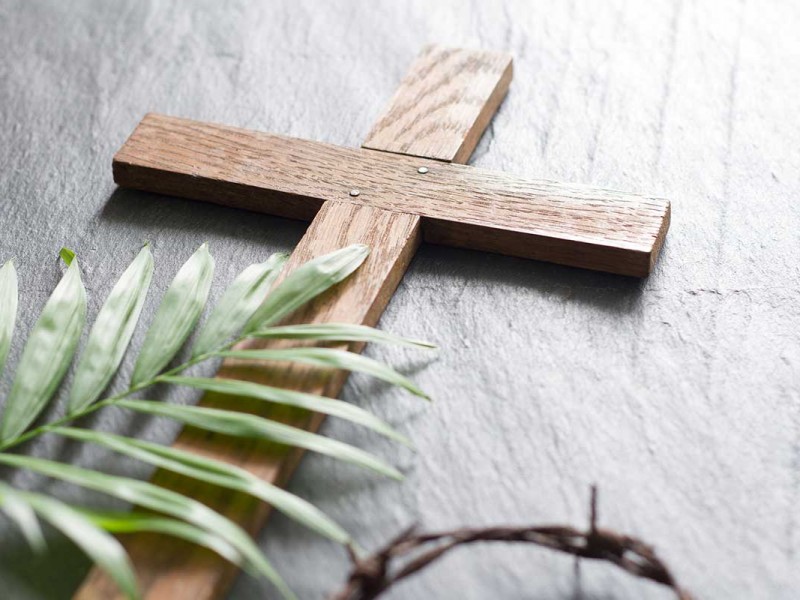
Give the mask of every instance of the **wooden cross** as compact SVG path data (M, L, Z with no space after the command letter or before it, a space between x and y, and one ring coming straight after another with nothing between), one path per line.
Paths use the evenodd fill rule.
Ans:
M507 175L464 165L507 92L512 75L512 59L505 54L433 47L424 48L360 150L153 114L146 115L113 160L114 180L125 187L205 201L312 222L287 265L286 273L311 258L355 242L369 245L373 252L354 276L292 318L297 322L346 322L375 325L421 241L481 250L640 277L650 273L669 227L670 205L667 200ZM175 540L141 534L125 540L147 599L213 599L222 594L237 573L234 567L207 551ZM272 444L246 441L186 428L175 445L232 462L275 484L284 485L300 460L301 451ZM264 525L271 508L259 501L160 470L154 477L158 483L204 501L255 534ZM336 397L347 375L297 367L242 366L229 362L222 365L219 376L255 381ZM243 399L205 395L200 405L248 411L316 431L324 418L320 415ZM76 595L80 599L117 597L116 587L96 568ZM260 341L247 347L265 347L269 343Z

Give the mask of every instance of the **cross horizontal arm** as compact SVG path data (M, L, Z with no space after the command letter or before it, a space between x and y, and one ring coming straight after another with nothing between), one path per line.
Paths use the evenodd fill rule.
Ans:
M668 200L541 180L527 179L467 166L367 150L349 148L152 114L146 116L114 158L114 179L121 186L212 202L287 217L311 220L325 200L341 200L421 216L424 241L486 251L635 276L645 276L651 271L669 225L670 207Z

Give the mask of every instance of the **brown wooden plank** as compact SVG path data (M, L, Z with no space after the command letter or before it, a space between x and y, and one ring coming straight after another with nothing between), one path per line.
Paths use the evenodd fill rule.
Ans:
M504 252L509 244L520 248L539 235L529 230L491 224L495 212L509 220L509 211L525 207L505 205L520 191L552 202L550 209L540 207L540 217L596 197L573 187L565 197L559 196L561 187L543 181L519 188L496 174L472 180L466 171L438 171L446 165L363 150L348 156L359 171L354 179L347 163L332 172L319 160L342 160L322 144L309 158L302 154L309 146L293 146L297 152L276 161L263 160L284 140L289 146L293 140L150 115L114 160L115 180L130 187L200 199L314 221L290 260L289 270L311 257L356 241L373 246L373 255L354 277L291 319L298 322L346 321L375 324L420 241L423 222L427 240ZM425 81L424 71L415 67L387 113L395 115L377 128L370 147L388 152L414 152L444 161L465 162L506 90L511 74L509 61L507 70L496 70L493 92L482 92L451 67L451 76L460 78L451 97L442 93L441 85ZM237 571L209 551L158 536L136 535L125 540L148 600L220 598ZM286 483L302 453L276 445L250 443L186 429L175 445L238 464L276 484ZM333 396L337 395L347 375L285 365L242 364L227 360L219 374ZM208 503L255 533L265 521L271 508L242 495L227 492L158 470L153 480ZM237 399L206 395L200 404L248 411L316 430L322 421L322 416ZM81 600L118 597L118 590L96 569L75 596ZM558 238L567 246L560 249L555 241L540 235L538 256L567 262L567 255L586 241ZM399 123L407 142L427 137L425 149L392 147L387 132ZM473 195L475 183L496 182L488 198ZM275 180L292 184L286 189L265 187L264 173L277 174ZM390 196L411 194L413 211ZM431 214L425 212L426 194L433 191L436 198ZM475 71L485 75L492 70L476 58ZM459 213L473 205L466 213L483 217L471 223ZM437 127L434 112L449 120L449 126ZM663 239L668 215L668 202L657 242ZM611 201L624 205L626 196L609 192ZM428 77L439 77L443 70L431 63ZM384 164L374 179L363 171ZM348 193L356 186L364 189L355 198ZM431 171L423 176L415 170L424 165ZM403 98L410 94L422 94L409 103ZM438 100L426 102L427 94L437 95ZM425 110L402 109L420 104Z
M406 269L420 241L419 217L356 204L331 202L325 204L294 252L284 272L289 272L307 260L353 243L365 243L373 250L364 264L352 277L292 316L290 322L302 323L341 322L375 325ZM198 547L172 539L150 535L133 535L123 539L135 567L145 597L151 600L204 599L217 597L228 587L237 569L217 556ZM175 446L236 464L273 483L284 485L303 454L300 450L279 445L255 442L186 428L180 435ZM223 364L217 376L259 382L333 397L337 396L346 378L345 373L284 364L252 364L230 360ZM165 471L158 471L153 479L155 483L198 499L241 524L253 535L262 527L272 507L245 495L231 492ZM323 420L323 416L303 411L235 397L206 394L199 404L203 406L239 410L290 423L315 432ZM113 583L99 569L95 568L75 597L81 600L117 598L121 596ZM285 346L289 344L254 340L240 346L245 348ZM352 349L358 351L362 345L355 344Z
M507 93L513 72L511 56L503 53L474 50L446 48L432 45L425 48L412 65L378 121L368 135L362 147L371 149L434 159L448 162L465 163L473 151L486 127Z
M651 271L669 225L670 203L663 199L535 179L528 179L483 169L361 149L344 148L328 144L151 114L144 118L114 159L114 179L122 186L207 201L294 218L310 219L324 200L341 200L423 216L423 233L426 241L635 276L645 276ZM428 173L420 174L417 168L426 166Z
M356 275L291 319L298 322L340 321L373 324L377 321L420 241L420 218L414 214L394 213L357 204L330 201L324 204L315 217L308 232L294 252L286 272L310 258L350 243L361 242L369 244L374 251ZM204 600L222 596L237 571L215 555L196 547L159 536L137 535L125 539L148 600ZM301 457L302 452L275 445L253 444L187 429L179 437L175 445L238 464L279 485L287 481ZM288 366L245 365L228 360L218 375L263 382L336 397L346 378L345 374ZM153 480L205 501L222 511L255 534L270 514L270 507L240 494L233 494L158 470ZM322 416L268 406L243 399L223 398L206 395L200 404L247 410L289 422L316 431L323 420ZM101 571L94 569L76 596L80 600L118 597L118 591ZM307 203L307 219L319 209L319 202ZM490 118L495 105L488 114L484 109L480 117ZM352 350L359 350L361 345L353 345Z
M322 205L315 201L305 204L305 218L315 217L306 235L293 254L286 272L311 258L350 243L363 242L374 248L372 254L354 276L291 318L295 322L321 322L340 321L375 325L421 239L420 217L347 202L329 201ZM237 571L215 555L196 547L159 536L137 535L125 539L147 599L199 600L220 597ZM186 429L178 438L175 445L243 466L267 480L280 485L287 481L303 453L273 444L256 444ZM286 365L247 364L226 360L218 376L257 381L336 397L346 378L345 374ZM203 501L220 510L254 533L262 526L270 512L270 507L240 494L233 494L158 470L153 480ZM208 394L201 401L202 405L247 410L316 431L324 416L257 403L244 399L224 398ZM105 575L95 568L76 596L82 600L118 597L118 591ZM481 117L489 119L496 106L488 114L481 110ZM355 344L350 348L356 352L362 346ZM278 345L261 342L261 347Z

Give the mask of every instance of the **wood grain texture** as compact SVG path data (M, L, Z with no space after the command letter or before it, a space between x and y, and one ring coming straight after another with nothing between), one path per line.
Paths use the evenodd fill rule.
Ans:
M145 239L152 242L157 268L141 322L149 323L173 274L200 243L208 241L217 260L216 294L246 265L296 245L306 224L115 188L107 165L143 114L150 110L357 147L422 45L430 41L500 49L514 54L515 83L470 162L480 167L618 189L652 191L673 199L679 209L654 273L642 281L423 244L380 322L388 330L437 342L442 350L436 362L414 371L414 379L436 399L430 408L351 376L342 398L374 410L412 438L419 452L399 452L395 464L410 476L398 486L315 455L306 455L289 485L355 533L361 546L372 550L414 522L433 530L480 524L547 522L585 523L588 485L600 484L601 523L652 541L697 598L794 600L800 587L800 478L798 474L800 375L800 243L800 126L799 95L800 4L793 2L562 0L413 0L389 2L294 0L206 2L75 0L70 2L8 1L0 4L0 225L0 261L16 256L20 274L19 336L33 327L61 272L53 256L61 244L69 244L83 260L92 316ZM574 568L572 561L508 547L463 551L395 591L395 600L571 597L666 600L669 594L603 568ZM54 533L46 556L30 553L12 523L0 519L0 577L4 597L18 600L69 598L90 563ZM304 600L328 598L346 574L347 558L317 536L283 517L271 519L258 543ZM48 436L25 448L26 453L70 458L78 465L143 478L148 469L91 446L65 448ZM110 412L92 426L169 444L177 432L164 421L131 421L129 414ZM107 506L103 497L16 472L13 483L88 505ZM324 432L387 457L389 444L340 420L327 419ZM268 585L243 575L231 590L230 600L269 598ZM375 345L370 355L403 367L416 355ZM5 398L21 345L16 343L0 391ZM186 402L185 390L169 390L169 401ZM136 354L129 351L121 371L130 374Z
M373 250L360 269L351 277L292 315L286 322L303 323L343 322L374 326L403 275L420 241L419 217L350 203L327 202L322 208L291 257L282 277L308 260L353 243L365 243ZM227 589L238 569L218 556L197 546L161 536L142 534L124 537L123 541L133 561L144 597L150 600L193 600L217 598ZM243 439L187 428L174 443L176 447L236 464L274 484L285 485L303 454L301 450L277 444ZM217 377L251 381L333 397L337 396L346 379L345 372L310 368L302 365L253 361L225 360ZM152 479L155 483L197 499L237 522L253 535L260 530L271 511L271 507L256 499L166 471L158 471ZM303 410L218 394L205 394L199 405L248 412L313 431L319 428L325 416ZM80 600L96 600L122 597L116 586L99 569L94 569L75 597ZM254 340L239 344L241 349L285 347L290 343ZM353 344L350 349L358 352L364 344Z
M640 277L651 272L669 225L671 203L662 199L541 180L527 179L477 168L379 152L350 148L153 114L146 116L114 158L114 179L120 186L201 200L293 218L310 219L324 200L342 200L422 216L425 241ZM420 165L430 169L425 175L417 172ZM353 189L360 191L357 197L350 196Z
M412 65L380 118L368 135L361 147L371 149L434 159L447 162L465 163L472 153L480 138L506 94L513 74L512 59L508 54L478 50L450 48L429 44Z
M312 258L353 243L365 243L373 250L363 266L350 278L289 317L288 323L341 322L375 325L411 261L422 238L420 215L331 199L321 205L299 246L295 249L282 277ZM149 600L205 600L219 597L228 589L238 569L215 554L195 545L150 534L129 535L124 541L135 568L143 594ZM243 440L187 427L175 442L177 447L233 463L276 485L285 485L304 454L302 450L277 444ZM347 378L347 373L287 363L270 364L259 361L225 360L217 377L245 380L334 397L338 395ZM270 506L245 494L235 493L160 469L153 477L154 482L199 500L239 523L254 535L262 528L272 510ZM205 394L200 402L201 406L246 411L312 431L318 430L326 415L221 394ZM118 588L103 572L95 567L75 596L76 600L91 600L121 597ZM293 342L252 340L238 346L246 349L291 346ZM349 344L351 350L360 351L365 344ZM490 114L480 111L480 118L489 119L496 108Z
M289 484L354 533L361 547L374 550L413 522L433 531L465 525L544 522L585 523L588 485L599 483L602 524L652 541L698 599L797 599L800 588L800 468L800 337L800 202L800 71L798 67L800 4L793 2L562 0L411 0L395 2L292 0L209 2L74 0L70 2L10 1L0 3L0 225L0 261L17 256L21 295L17 340L0 387L0 404L9 390L23 334L31 329L61 273L54 256L61 243L74 248L82 259L92 316L145 239L152 242L157 268L141 323L149 323L173 274L200 243L208 241L217 260L215 295L244 267L297 244L307 224L115 188L107 165L145 112L156 111L357 147L422 45L431 41L505 50L514 55L515 83L470 161L477 166L538 177L663 194L679 209L654 273L641 281L424 243L380 322L387 330L436 341L442 349L436 362L414 370L414 379L436 399L430 408L351 376L341 398L377 412L413 439L418 452L399 451L394 464L410 475L400 486L309 453ZM397 589L392 599L591 598L669 600L662 590L593 566L576 570L572 561L510 546L463 551ZM4 598L32 600L68 598L90 565L82 554L55 534L44 557L31 552L8 519L0 521L0 578ZM311 532L282 517L272 518L257 542L304 600L329 598L346 576L347 557ZM64 448L48 435L23 451L142 478L148 469L92 446ZM137 420L111 410L91 426L169 444L177 430L166 421ZM85 505L109 506L102 496L16 472L12 482ZM327 419L324 432L388 457L390 444L340 420ZM231 600L269 598L267 584L242 575L227 596ZM406 351L375 345L370 355L401 367L418 362ZM186 390L166 390L165 400L184 403L193 396ZM131 373L137 353L128 352L121 372Z

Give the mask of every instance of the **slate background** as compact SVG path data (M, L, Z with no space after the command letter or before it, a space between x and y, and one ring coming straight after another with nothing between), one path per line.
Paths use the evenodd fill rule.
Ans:
M793 2L632 1L446 2L411 1L147 2L1 0L0 13L0 261L16 256L21 280L21 340L61 274L56 251L67 244L82 257L92 316L115 280L145 239L151 241L158 266L144 322L180 263L203 241L209 241L217 261L215 296L245 265L297 243L304 224L148 194L114 191L110 158L145 112L154 111L347 145L358 145L424 42L508 50L516 61L511 92L474 155L473 164L521 174L662 194L673 200L673 224L657 269L646 282L461 250L423 247L380 323L385 329L434 340L443 348L436 359L406 350L371 348L366 353L405 368L436 400L430 407L355 376L342 397L376 411L416 441L418 452L405 451L345 424L330 421L324 432L389 458L408 475L403 485L389 482L319 457L306 458L290 486L352 530L361 544L371 549L413 521L429 529L468 524L553 522L584 523L589 484L600 484L602 523L651 540L698 598L796 598L800 593L798 502L800 495L799 277L800 95L800 5ZM586 564L576 571L571 560L531 549L494 546L460 552L392 594L391 598L668 598L661 588L629 579L606 567ZM347 565L343 551L280 517L273 519L259 543L303 598L322 598L341 582ZM89 565L73 548L54 537L52 555L37 560L4 523L0 553L0 583L5 598L68 598ZM143 477L149 469L109 454L44 440L27 451ZM108 413L96 425L167 442L177 433L169 425ZM14 481L73 499L112 504L82 491L19 472ZM242 576L229 597L262 598L270 589Z

